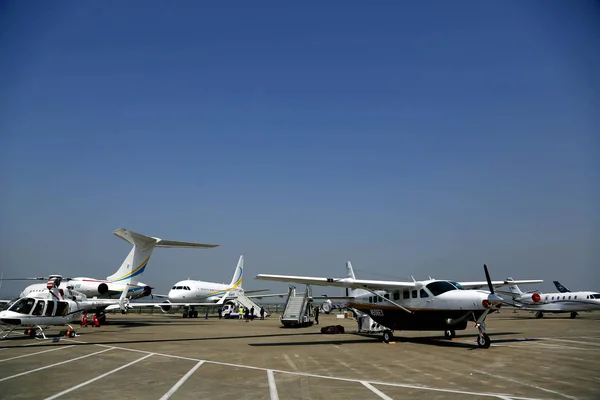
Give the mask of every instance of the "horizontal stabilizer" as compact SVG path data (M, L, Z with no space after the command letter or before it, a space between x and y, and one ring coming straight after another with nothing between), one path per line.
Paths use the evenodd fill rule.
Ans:
M117 236L133 245L137 245L144 243L157 247L176 248L214 248L220 246L215 244L205 244L201 243L167 240L155 237L148 236L122 228L120 228L112 232Z
M498 287L510 285L529 284L542 283L544 280L505 280L503 281L493 281L491 282L494 287ZM487 281L477 281L473 282L459 282L461 286L462 286L466 289L475 289L482 288L487 290L488 285Z

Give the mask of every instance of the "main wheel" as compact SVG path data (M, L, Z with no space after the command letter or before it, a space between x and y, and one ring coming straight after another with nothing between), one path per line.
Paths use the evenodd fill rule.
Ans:
M392 331L388 330L385 330L383 334L383 339L385 343L389 343L393 341L394 341L394 337Z
M453 330L446 330L444 333L445 338L448 339L454 338L456 335L455 331Z
M577 318L575 317L579 314L576 312L571 312L570 314L570 318L572 319Z
M484 333L483 335L478 335L477 339L477 343L480 348L484 348L486 349L490 347L491 343L491 341L488 335Z
M536 313L536 318L538 318L538 319L543 317L543 312L539 311Z

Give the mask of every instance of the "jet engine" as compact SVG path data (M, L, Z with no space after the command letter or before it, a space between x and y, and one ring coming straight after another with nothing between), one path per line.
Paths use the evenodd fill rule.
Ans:
M321 305L322 309L325 314L329 314L331 312L332 308L332 304L331 300L327 300Z
M528 293L521 295L520 300L520 301L524 303L528 303L532 304L541 302L542 300L541 295L538 293Z
M174 312L174 310L169 300L165 300L159 307L163 313L167 313L169 314Z
M142 292L142 297L149 296L152 294L152 288L149 286L144 286Z
M99 294L102 295L106 294L107 293L109 289L107 284L105 283L101 283L98 287L97 289Z

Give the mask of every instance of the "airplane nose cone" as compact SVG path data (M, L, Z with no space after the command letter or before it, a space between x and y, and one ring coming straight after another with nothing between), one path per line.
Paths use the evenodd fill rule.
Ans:
M175 301L182 300L182 295L181 291L177 290L171 290L168 295L169 300L171 301Z

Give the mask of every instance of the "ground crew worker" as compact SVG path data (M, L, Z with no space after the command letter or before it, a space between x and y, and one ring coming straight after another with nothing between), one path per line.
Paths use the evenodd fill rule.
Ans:
M95 313L93 316L93 327L100 327L100 324L98 319Z
M239 311L239 320L243 319L244 315L244 309L240 304Z
M263 320L264 320L264 315L265 311L263 307L261 307L260 312L260 319Z
M82 314L81 321L81 325L82 327L86 327L88 326L88 322L87 313L84 311Z
M319 307L317 306L314 307L315 319L315 324L319 324Z

